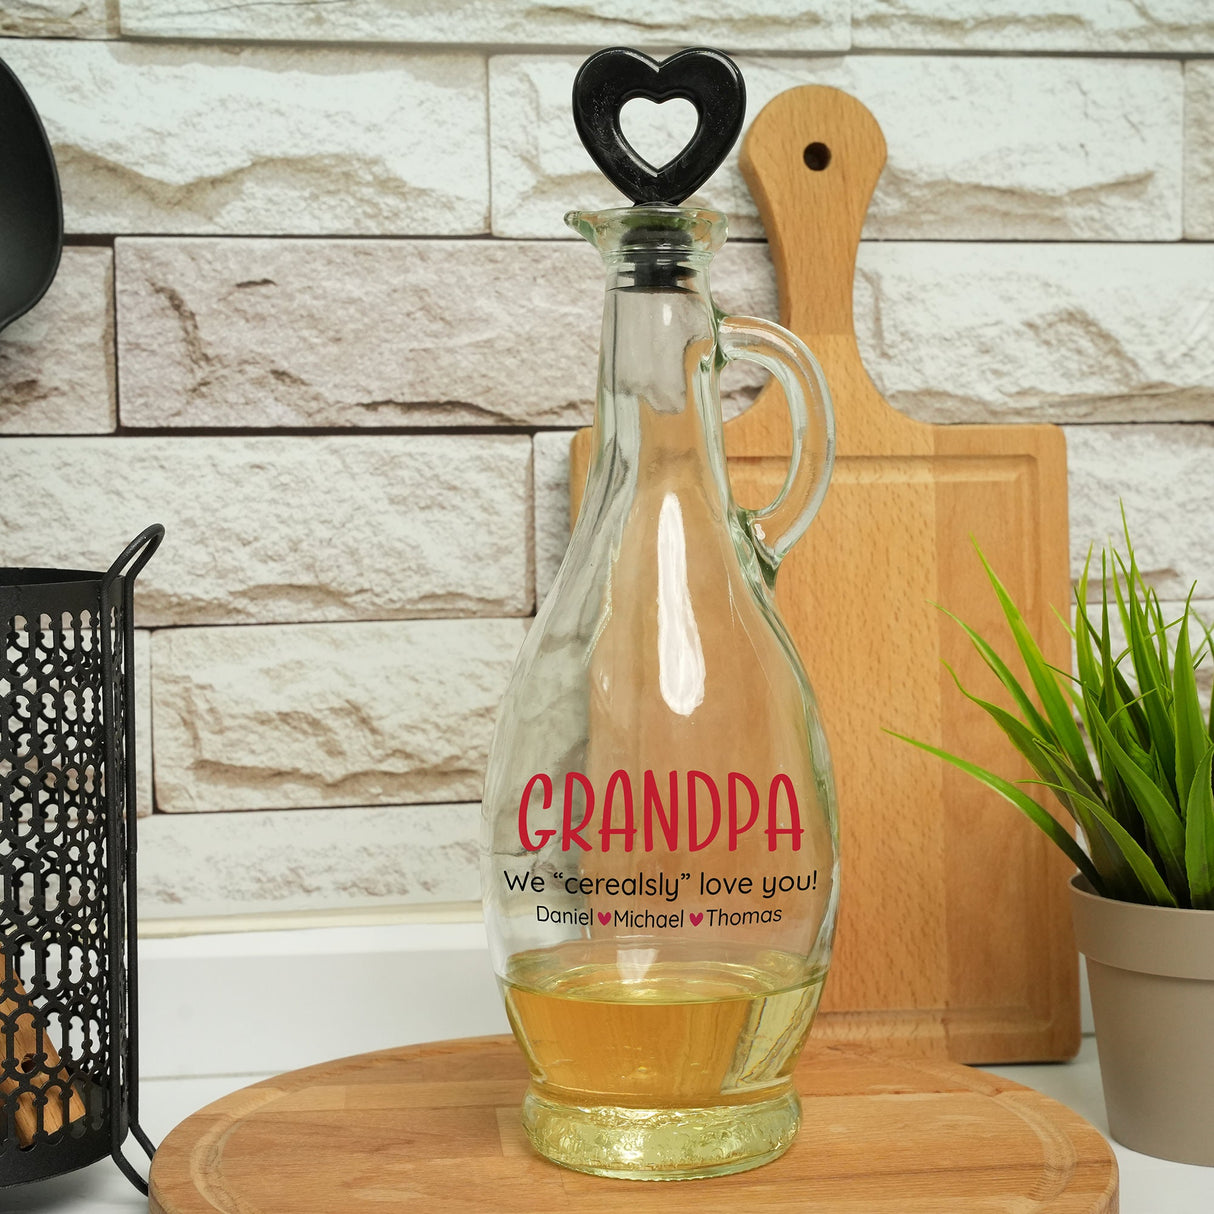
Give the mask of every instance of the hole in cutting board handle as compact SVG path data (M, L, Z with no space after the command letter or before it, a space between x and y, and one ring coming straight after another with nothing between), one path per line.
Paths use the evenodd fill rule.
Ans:
M816 141L808 144L805 148L803 154L804 163L812 171L819 172L825 170L831 162L831 151L828 145Z

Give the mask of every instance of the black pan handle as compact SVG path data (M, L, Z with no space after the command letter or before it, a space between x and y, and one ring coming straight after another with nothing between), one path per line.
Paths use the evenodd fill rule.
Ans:
M62 203L54 157L42 123L26 91L10 68L0 59L0 330L32 308L49 288L59 265L63 234Z

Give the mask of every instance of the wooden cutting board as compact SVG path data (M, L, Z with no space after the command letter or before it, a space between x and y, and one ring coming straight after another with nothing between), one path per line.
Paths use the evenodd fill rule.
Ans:
M852 295L855 258L868 203L885 161L885 142L875 119L855 98L832 88L806 85L778 96L756 118L744 141L741 164L768 233L781 299L781 320L818 355L834 396L839 459L822 512L779 571L777 601L817 693L836 768L842 851L841 911L835 956L815 1034L975 1062L1061 1059L1074 1055L1079 1039L1077 964L1066 898L1067 861L1015 809L959 772L883 732L890 728L942 746L1016 780L1033 776L995 727L958 694L941 659L951 664L965 684L991 700L1005 698L961 631L932 604L947 606L999 646L1011 642L970 539L976 539L1013 595L1053 664L1070 669L1070 639L1053 612L1067 613L1070 600L1065 444L1056 426L942 426L913 421L885 403L863 367L853 330ZM773 499L785 477L789 446L786 407L778 388L770 384L747 412L724 426L731 479L737 501L755 508ZM583 488L591 445L589 429L575 436L570 462L574 510Z
M681 1184L654 1184L583 1176L557 1167L533 1153L520 1126L519 1109L528 1074L511 1037L444 1042L369 1054L287 1074L230 1095L189 1118L168 1137L153 1160L150 1214L388 1214L395 1211L457 1214L650 1214L758 1214L793 1210L806 1214L1047 1214L1116 1214L1118 1185L1116 1160L1102 1136L1076 1113L1020 1085L947 1062L883 1057L857 1046L811 1047L796 1073L804 1111L801 1133L785 1157L748 1173Z

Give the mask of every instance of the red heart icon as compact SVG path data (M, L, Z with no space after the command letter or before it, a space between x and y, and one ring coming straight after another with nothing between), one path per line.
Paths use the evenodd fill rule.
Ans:
M704 916L702 912L692 912L689 916L692 926L698 926L702 921Z
M611 922L612 916L610 913L598 912L598 918L601 924L605 926Z

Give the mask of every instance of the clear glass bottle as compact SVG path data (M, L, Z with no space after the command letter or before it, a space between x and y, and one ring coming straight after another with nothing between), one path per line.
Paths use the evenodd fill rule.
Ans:
M569 1168L615 1177L667 1179L731 1173L772 1160L788 1147L799 1124L799 1104L790 1076L817 1008L831 950L837 893L837 827L829 755L803 667L774 607L772 587L779 562L807 527L826 490L833 459L833 418L818 364L796 337L769 321L721 316L709 294L709 263L725 239L726 219L713 212L662 205L568 215L567 219L605 258L607 285L593 454L581 510L561 569L525 641L499 714L484 794L483 889L489 938L509 1017L533 1074L522 1117L536 1150ZM732 500L723 447L718 373L733 358L767 366L783 387L793 418L793 457L784 490L766 510L743 510Z

